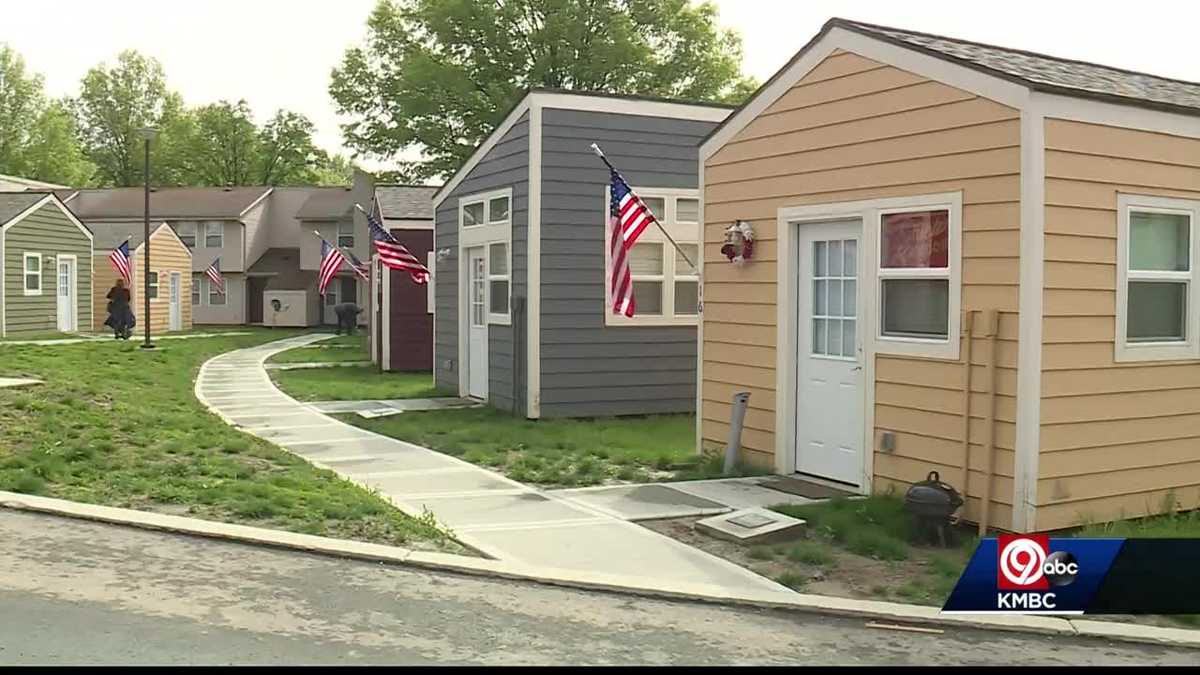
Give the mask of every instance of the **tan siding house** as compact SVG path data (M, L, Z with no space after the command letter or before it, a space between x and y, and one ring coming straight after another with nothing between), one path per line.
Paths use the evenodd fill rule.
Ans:
M967 495L966 517L1003 530L1036 531L1160 511L1168 494L1183 508L1200 507L1200 304L1195 293L1200 211L1200 86L950 39L836 19L705 142L701 150L705 250L698 434L702 448L723 447L729 438L734 393L750 393L740 444L744 461L860 493L903 490L932 471ZM755 233L753 257L739 266L722 254L727 229L741 220ZM1147 96L1131 95L1140 82Z
M171 331L184 331L192 329L192 260L191 251L167 223L160 223L150 235L151 290L150 331L156 335ZM107 318L107 294L120 276L108 258L113 249L128 238L130 242L133 271L132 285L130 289L133 312L139 322L135 332L142 332L145 308L141 293L144 286L144 257L143 226L131 224L102 224L93 226L96 238L94 267L95 271L93 296L95 323L94 329L98 332L106 332L104 322Z

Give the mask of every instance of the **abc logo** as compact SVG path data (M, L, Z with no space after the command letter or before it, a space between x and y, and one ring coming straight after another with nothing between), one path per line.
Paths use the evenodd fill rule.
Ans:
M1053 586L1064 586L1073 582L1079 572L1079 566L1074 556L1066 551L1049 552L1048 536L1013 536L1000 536L998 556L998 587L1008 590L1043 590Z

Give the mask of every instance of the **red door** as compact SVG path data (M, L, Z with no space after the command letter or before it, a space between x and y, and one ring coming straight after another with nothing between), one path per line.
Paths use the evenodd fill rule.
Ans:
M428 286L415 284L408 273L399 271L390 271L389 330L390 369L400 371L433 371L433 316L427 303ZM426 261L433 249L433 230L405 230L393 229L392 234L419 259Z

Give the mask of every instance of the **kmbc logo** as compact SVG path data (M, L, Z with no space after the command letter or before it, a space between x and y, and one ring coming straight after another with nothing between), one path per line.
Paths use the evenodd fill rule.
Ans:
M1050 552L1048 535L1001 535L998 539L997 587L1001 590L1045 591L1051 587L1065 586L1074 581L1079 571L1078 563L1073 555L1065 551Z

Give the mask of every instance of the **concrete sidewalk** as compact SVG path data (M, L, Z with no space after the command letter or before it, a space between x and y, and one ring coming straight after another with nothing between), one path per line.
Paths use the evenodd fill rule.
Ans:
M103 335L99 334L90 336L83 336L76 338L60 338L41 340L8 340L0 341L0 347L8 345L16 346L21 345L29 345L46 346L78 344L92 342L118 342L111 334ZM152 336L152 342L157 342L161 340L171 340L248 335L252 333L242 331L230 331L232 332L206 333ZM136 344L141 341L141 333L130 338L128 342Z
M194 387L198 398L226 421L386 496L407 513L417 516L429 509L460 541L500 560L559 569L570 572L635 577L649 583L659 581L721 587L737 592L795 595L793 591L724 560L678 542L586 504L543 492L450 456L347 425L285 395L274 386L264 368L264 361L273 354L333 337L328 335L306 335L226 353L203 364Z

